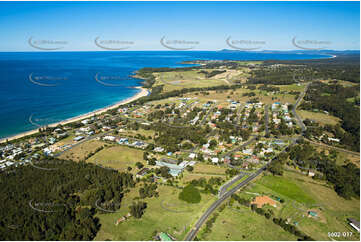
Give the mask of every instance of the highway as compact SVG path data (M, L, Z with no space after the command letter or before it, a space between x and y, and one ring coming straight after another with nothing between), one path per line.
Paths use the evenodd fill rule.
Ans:
M242 187L246 185L261 174L266 168L270 161L277 157L277 156L285 151L290 146L296 143L297 139L301 138L302 136L297 137L299 138L292 139L292 142L278 153L275 157L271 158L268 163L253 173L243 181L233 188L231 189L222 196L210 206L197 222L194 226L194 227L187 235L185 239L185 241L190 241L194 239L197 233L203 224L207 219L212 212L214 212L217 207L234 193Z
M296 102L294 106L293 107L292 112L297 121L299 126L301 127L302 131L303 132L307 131L305 130L307 129L302 120L298 115L296 112L297 107L305 95L309 86L312 83L307 83L305 88L303 92L301 93Z
M226 192L228 188L241 179L246 175L249 173L243 172L242 171L230 181L227 183L226 183L220 187L218 193L218 197L221 198Z
M211 205L201 217L197 222L194 227L187 235L185 239L186 241L190 241L194 239L197 233L203 224L214 210L224 201L228 198L235 192L242 187L246 185L251 181L261 174L263 172L267 165L265 165L236 186L227 192L220 198Z
M214 202L206 211L197 222L193 227L193 229L186 235L185 241L189 241L193 240L201 227L208 218L213 211L224 201L228 198L234 193L242 187L246 185L251 181L261 174L265 169L269 163L268 163L248 177L243 181L233 188L221 195L219 199ZM300 102L303 98L310 84L311 83L307 83L306 87L297 100L294 106L292 111L297 121L303 132L306 131L306 127L303 122L301 118L296 114L296 109ZM244 146L249 144L259 136L256 136L251 139L242 145L228 152L221 157L223 157L232 153ZM285 147L278 155L285 151L289 146L295 144L298 139L303 137L301 134L298 138L292 139L291 144ZM230 183L233 184L238 179L234 179L236 180ZM270 161L275 158L274 156ZM237 176L241 176L241 174Z

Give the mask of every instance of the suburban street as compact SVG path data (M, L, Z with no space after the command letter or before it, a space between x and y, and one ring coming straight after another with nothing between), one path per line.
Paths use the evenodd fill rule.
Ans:
M265 106L265 132L266 138L269 134L269 106L267 103Z
M234 193L242 187L246 185L261 174L265 170L267 166L275 157L273 157L268 163L252 174L243 181L238 184L238 185L231 189L227 192L221 191L224 195L220 195L219 199L214 202L206 211L197 222L186 236L185 241L190 241L194 239L199 230L205 222L212 212L214 212L219 205L228 198ZM307 129L303 122L301 118L297 115L296 110L297 107L303 98L305 94L310 83L307 84L304 90L297 99L292 111L297 121L303 132ZM248 145L255 140L259 136L255 136L245 143L238 147L222 155L222 157L229 155L234 152ZM288 147L296 143L298 139L304 137L301 134L298 138L292 139L291 143L282 150L278 155L285 151ZM232 180L229 185L226 186L227 188L243 177L243 171L237 177L237 179ZM268 116L268 111L267 114Z

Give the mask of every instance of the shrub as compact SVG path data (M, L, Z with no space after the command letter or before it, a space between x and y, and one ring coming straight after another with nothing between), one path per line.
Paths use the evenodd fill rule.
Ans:
M189 184L183 188L182 192L179 193L179 199L185 201L189 203L199 203L201 200L201 196L199 190L191 184Z

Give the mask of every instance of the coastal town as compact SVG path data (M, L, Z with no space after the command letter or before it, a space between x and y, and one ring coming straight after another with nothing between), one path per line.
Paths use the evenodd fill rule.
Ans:
M350 91L359 84L333 79L310 80L302 77L283 83L280 76L280 83L260 84L251 82L260 71L274 72L276 68L289 69L287 64L265 64L261 62L198 61L199 66L179 69L142 69L135 75L144 81L141 95L106 109L57 124L39 125L34 117L29 119L36 129L30 133L3 141L0 145L0 169L5 174L16 174L18 169L29 167L36 172L47 174L64 169L66 162L93 164L98 169L130 175L135 184L125 189L121 202L117 202L116 197L95 202L96 213L103 225L96 239L135 240L223 240L256 239L253 235L245 230L233 231L234 224L250 218L265 222L273 228L275 238L285 240L306 239L326 240L331 237L327 233L309 234L310 229L320 229L326 224L338 223L333 228L347 228L348 238L357 240L359 236L359 218L356 212L344 212L340 218L333 217L335 211L330 208L328 200L318 195L324 193L332 194L332 203L351 203L355 200L345 200L346 193L335 191L321 162L337 162L338 166L353 172L359 164L359 155L343 137L345 131L340 132L339 119L327 109L308 107L313 101L311 94L317 91L318 85L339 85L341 90ZM150 221L157 221L142 235L130 234L132 230L144 226ZM37 203L38 207L31 205L32 210L47 211ZM248 215L240 221L239 213ZM318 189L323 193L316 194L311 189ZM261 230L259 223L251 225ZM133 202L138 209L129 207ZM133 220L139 220L138 225L133 224Z

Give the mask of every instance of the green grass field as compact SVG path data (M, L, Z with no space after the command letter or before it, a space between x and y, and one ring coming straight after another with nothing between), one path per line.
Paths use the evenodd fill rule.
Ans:
M353 232L352 237L333 238L336 240L359 240L359 235L347 223L346 219L350 217L360 220L360 201L355 199L350 200L346 200L338 196L331 186L322 181L316 181L311 178L296 172L286 171L282 177L265 176L259 179L240 193L243 197L255 197L256 195L245 194L245 192L264 194L271 196L277 196L283 198L286 202L273 209L277 217L281 217L285 219L289 219L291 223L297 222L297 228L317 240L331 240L328 236L328 232ZM308 217L307 212L311 210L315 211L319 214L316 218Z
M99 214L100 222L102 226L95 239L96 240L153 240L152 235L154 231L161 232L167 232L178 240L183 240L185 236L191 227L208 207L213 203L216 197L213 196L202 194L202 199L200 203L189 205L179 200L178 197L180 190L173 187L163 186L158 186L159 196L158 198L146 198L147 206L145 213L141 219L137 219L131 218L127 221L121 223L117 226L114 224L117 219L129 212L128 206L131 204L133 197L138 196L138 189L132 189L131 194L126 194L122 202L123 205L117 213Z
M246 207L240 207L240 209L226 207L217 218L215 223L213 224L211 232L202 236L202 230L199 237L201 240L224 241L265 241L263 240L272 241L298 240L297 238L291 234L285 231L280 227L276 225L270 220L265 219L265 217L257 214Z
M164 85L163 92L167 92L181 89L185 88L198 87L206 87L222 85L228 84L224 80L212 78L207 80L204 75L205 74L198 73L198 70L191 71L171 72L167 72L155 73L156 79L154 86Z
M121 171L125 171L128 166L132 167L134 172L138 170L135 167L135 163L139 161L145 164L143 160L143 151L137 149L129 148L125 146L116 145L111 147L103 149L87 160L87 162L97 163L105 167L110 167Z
M194 167L193 173L208 174L215 174L215 175L219 174L220 175L224 175L226 170L226 168L224 167L213 165L204 164L200 163L197 163Z
M296 184L291 180L287 180L283 178L285 177L273 176L264 176L260 179L255 182L276 192L284 197L286 197L301 203L310 204L315 203L315 201L309 194L305 193L301 187L297 184Z
M314 120L319 123L322 124L329 124L334 125L338 124L341 120L338 118L324 113L307 111L305 110L297 110L297 114L299 114L302 119L309 119Z
M89 153L93 152L100 147L106 144L106 143L101 141L95 140L91 140L80 144L69 150L60 155L59 158L64 159L70 159L75 161L79 161L84 159Z

